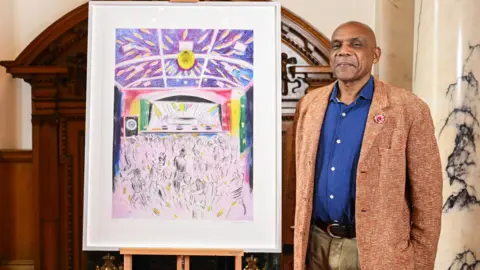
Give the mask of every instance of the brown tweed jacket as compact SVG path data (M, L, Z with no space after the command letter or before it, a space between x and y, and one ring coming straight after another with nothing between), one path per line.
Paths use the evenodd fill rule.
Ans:
M433 269L441 225L442 197L442 168L432 118L427 104L410 92L375 80L375 88L364 135L357 172L356 209L356 226L360 265L362 269ZM334 84L312 91L303 97L298 104L293 127L294 141L296 188L296 198L294 232L294 270L304 270L309 239L312 209L316 152L325 111ZM384 123L378 123L373 119L380 114L384 114Z

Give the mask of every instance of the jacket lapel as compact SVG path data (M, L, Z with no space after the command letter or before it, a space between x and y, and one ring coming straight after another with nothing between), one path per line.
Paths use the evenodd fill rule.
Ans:
M385 110L389 105L387 93L385 86L382 82L375 80L375 84L374 93L367 120L361 149L358 168L362 171L366 171L365 164L365 160L373 145L377 136L382 130L386 123L378 123L374 120L377 115L383 114L385 117L385 121L388 121L388 117L385 113Z
M334 83L325 87L324 89L316 91L322 91L317 96L313 103L313 106L309 106L305 113L304 119L303 123L307 123L303 128L302 144L300 152L303 157L306 164L303 165L304 168L309 170L304 172L309 176L307 183L303 182L307 197L313 193L314 180L313 182L315 171L316 157L321 130L329 100L332 91L335 84Z

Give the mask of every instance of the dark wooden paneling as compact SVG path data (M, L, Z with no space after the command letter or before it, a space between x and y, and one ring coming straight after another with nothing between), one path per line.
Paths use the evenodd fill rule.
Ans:
M282 124L282 179L282 240L283 244L282 265L284 270L293 270L293 230L295 206L295 180L292 171L292 158L294 158L294 154L292 150L292 144L293 140L292 133L293 120L284 120Z
M33 182L32 151L0 150L0 255L0 259L4 264L2 269L31 269L36 257L38 238L37 214L36 207L36 193Z
M34 153L38 152L39 157L37 162L34 162L35 173L34 180L38 184L39 196L38 204L40 236L40 269L65 269L60 266L60 236L59 232L60 224L60 189L58 163L58 148L57 125L56 121L48 121L42 121L34 122L33 127L34 138L33 143Z
M83 181L85 130L85 121L83 117L71 117L60 120L59 132L60 142L60 172L61 202L61 216L67 219L62 223L61 232L61 260L62 267L66 268L70 266L70 269L76 270L85 269L85 260L82 250L83 214Z
M282 239L284 245L293 245L293 235L295 196L295 180L291 171L293 169L291 165L295 154L291 152L292 144L292 127L293 121L284 121L282 124L282 148L283 152L282 167Z

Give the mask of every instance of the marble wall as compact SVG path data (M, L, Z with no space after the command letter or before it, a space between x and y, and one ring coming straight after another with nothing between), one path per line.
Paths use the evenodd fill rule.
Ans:
M429 104L436 124L436 133L440 148L444 173L443 181L444 187L443 193L444 203L441 236L435 269L455 270L466 269L480 269L480 94L479 90L480 68L480 32L473 22L479 22L480 0L418 0L415 9L415 27L414 72L413 91Z
M410 90L412 89L412 74L414 27L414 0L376 0L376 8L375 31L378 45L382 50L382 54L380 62L375 67L374 74L380 79L390 84Z

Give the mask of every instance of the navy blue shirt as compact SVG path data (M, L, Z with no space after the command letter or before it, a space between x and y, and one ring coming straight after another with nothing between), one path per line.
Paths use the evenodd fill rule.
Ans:
M348 106L337 99L338 89L338 84L336 84L332 92L326 112L320 136L317 154L315 177L315 193L313 209L313 219L325 222L337 222L341 224L354 224L355 208L356 173L363 136L374 89L374 82L372 76L367 84L363 87L355 101Z

